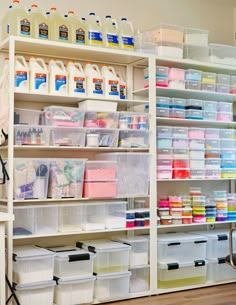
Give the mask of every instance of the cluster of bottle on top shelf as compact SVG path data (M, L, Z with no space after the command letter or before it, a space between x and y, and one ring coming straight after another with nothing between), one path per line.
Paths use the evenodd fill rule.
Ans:
M171 195L165 198L160 198L158 202L158 215L160 218L160 225L182 224L201 223L208 223L220 221L236 221L236 194L227 194L227 191L223 190L213 191L213 196L211 195L207 196L202 194L201 188L195 187L191 187L188 195Z
M192 127L188 128L184 127L158 126L157 129L157 178L160 179L198 179L211 178L215 179L224 178L236 178L236 163L235 158L236 150L235 129L229 129L203 128Z
M228 93L235 94L236 92L236 75L231 76L226 74L220 74L209 72L205 72L198 70L189 69L187 70L175 68L171 68L164 66L156 66L156 86L159 87L178 89L200 90L204 91L213 92L223 93L230 94ZM144 72L144 88L149 88L149 69L145 67Z
M131 22L128 22L126 18L121 18L119 24L108 14L103 21L94 13L90 13L87 19L85 18L80 18L70 9L67 14L63 16L58 12L56 7L51 7L48 12L43 12L38 8L37 4L32 4L31 8L27 10L25 6L20 3L20 0L13 0L12 6L11 4L8 10L2 21L2 39L4 39L10 35L14 35L24 37L31 37L39 39L73 43L81 45L89 45L128 50L134 50L134 30Z
M167 97L158 96L156 99L156 113L157 117L170 118L197 120L212 121L216 121L229 122L233 121L233 104L229 102L220 102L204 100L194 99L173 98ZM149 110L149 105L145 105L145 111L148 112Z
M110 99L126 99L126 83L120 74L116 72L114 67L103 64L100 70L97 64L86 63L84 67L78 62L69 61L68 63L52 58L47 63L41 58L36 58L32 56L29 60L22 56L15 56L15 92L47 94L68 96L75 97L104 97ZM9 66L9 60L7 57L4 62L4 68Z

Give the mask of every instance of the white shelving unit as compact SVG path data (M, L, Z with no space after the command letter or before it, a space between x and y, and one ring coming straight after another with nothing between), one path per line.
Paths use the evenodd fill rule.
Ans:
M186 231L194 226L206 228L210 228L210 226L231 225L233 222L219 222L211 224L198 224L175 226L163 226L157 227L157 194L161 191L188 183L202 183L206 184L206 180L210 183L230 183L232 191L234 186L233 182L235 179L209 179L203 180L195 179L157 180L156 173L156 125L216 127L230 127L235 128L236 122L216 122L160 118L156 117L156 95L174 97L210 99L210 100L236 102L236 95L187 90L177 90L165 88L156 88L156 65L174 66L181 68L197 68L221 73L236 74L236 70L226 66L187 60L175 60L148 55L135 52L128 52L120 50L111 50L102 48L76 45L33 39L25 39L13 36L0 44L0 51L9 54L10 68L9 101L10 105L9 134L8 146L0 148L2 154L8 158L8 170L10 179L8 186L8 200L0 199L0 203L6 205L9 213L13 213L13 207L17 205L38 204L49 204L58 203L58 200L51 199L43 200L29 200L25 201L13 200L13 161L15 157L55 156L55 152L59 157L83 154L95 154L99 152L149 152L151 158L150 171L150 181L149 196L144 196L149 198L150 210L150 227L113 230L100 230L92 232L61 233L49 235L21 236L13 236L13 221L9 221L7 235L8 261L8 275L12 280L12 257L13 243L18 244L30 243L41 239L45 241L55 239L64 241L66 237L70 241L81 235L92 236L106 236L115 232L127 232L127 234L148 234L150 238L150 290L142 293L131 294L128 298L132 298L196 288L227 283L208 283L200 285L168 289L157 289L157 244L158 232L164 232L175 229ZM119 106L130 111L135 111L136 107L141 107L149 102L150 144L148 149L134 148L91 148L40 146L20 146L14 145L14 110L15 104L23 104L25 108L32 108L37 109L46 105L56 104L70 106L76 106L81 99L77 98L25 93L14 93L14 54L31 55L42 57L53 57L63 59L72 59L78 61L93 61L99 63L107 63L121 67L126 70L128 93L127 100L119 101ZM134 80L136 76L135 69L142 69L147 66L149 70L149 89L134 90ZM63 199L62 202L87 202L87 198L80 199ZM133 199L132 196L126 198Z

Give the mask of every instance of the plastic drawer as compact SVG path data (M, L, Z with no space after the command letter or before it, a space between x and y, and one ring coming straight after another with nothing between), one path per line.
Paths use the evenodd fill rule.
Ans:
M174 68L170 68L169 71L169 80L177 80L184 81L185 79L185 70L183 69Z
M229 94L230 92L230 86L228 85L222 84L218 84L217 82L216 87L216 92Z
M172 98L170 102L170 108L177 109L185 109L186 103L186 99L176 98Z
M221 170L207 169L206 169L205 173L205 177L208 178L214 178L216 179L221 178Z
M145 148L149 146L149 132L145 130L120 130L119 133L119 137L118 146L121 147L131 147Z
M203 119L203 114L202 110L186 110L186 111L185 115L186 119L190 119L201 120Z
M189 150L187 149L173 149L173 159L188 159L189 157Z
M220 129L220 138L223 139L234 139L235 130L233 129Z
M196 99L187 99L186 102L186 110L190 109L195 110L203 110L203 105L204 101Z
M189 139L204 139L205 137L205 128L190 127L188 130L188 135Z
M205 131L205 138L208 139L219 139L220 137L220 129L212 128L206 128Z
M85 114L84 123L84 127L91 128L118 128L118 119L119 113L117 112L86 112Z
M234 139L230 139L226 140L228 139L225 140L221 139L220 141L220 145L221 149L234 149L235 147L235 141Z
M14 137L15 145L31 145L48 146L50 142L50 127L45 126L31 125L14 125Z
M205 169L205 160L203 159L190 159L189 164L190 169Z
M164 66L156 66L156 77L167 78L168 78L169 70L169 68Z
M221 149L221 153L220 156L222 160L227 159L235 159L236 157L236 150L234 149L230 150L232 149Z
M45 125L55 126L72 127L83 127L84 121L84 112L83 112L78 108L67 107L55 106L44 107L44 111Z
M200 90L201 90L201 82L197 81L196 81L188 80L190 81L186 81L185 84L185 89L192 90L197 90L195 91Z
M202 71L198 70L191 69L187 69L185 72L185 77L186 81L196 81L201 82L202 76Z
M190 172L190 178L193 179L204 179L205 177L205 170L203 169L191 169Z
M224 74L217 74L217 83L227 85L229 86L230 84L230 75Z
M204 149L202 150L189 150L189 158L192 159L198 159L196 158L200 159L204 159L205 157L205 151Z
M205 91L214 92L216 91L216 84L208 83L202 83L201 88L201 90Z
M37 159L31 158L33 159L23 158L16 158L14 161L14 198L18 200L31 199L47 199L48 190L49 168L50 163L49 159Z
M205 148L208 149L220 149L221 141L217 139L212 139L214 140L210 139L206 139L205 144Z
M219 161L221 160L213 159L206 159L205 162L205 168L208 169L220 169L221 162Z
M156 106L158 107L169 108L170 102L170 98L168 97L161 97L159 95L156 99Z
M184 36L184 40L185 44L189 44L193 46L195 45L200 46L208 46L208 35L209 31L207 30L198 29L192 28L185 28Z
M86 146L89 147L117 147L118 145L118 137L119 131L116 129L86 129Z
M216 112L217 110L217 108L218 102L214 101L203 101L203 110L205 111Z
M134 268L135 269L130 269L131 273L130 282L130 287L129 291L131 294L141 292L148 291L150 286L150 267L148 266L144 267Z
M186 139L173 139L173 148L178 149L184 149L188 148L188 140Z
M157 168L160 169L172 169L172 160L157 160Z
M220 121L229 122L233 121L233 113L227 112L218 112L217 117L217 121Z
M218 111L221 112L227 112L232 113L233 109L232 107L233 107L232 103L224 102L219 102L218 105Z
M43 114L43 111L31 110L32 109L15 108L14 111L14 124L17 125L39 125L41 122Z
M172 81L169 81L169 88L177 89L182 90L186 89L185 88L185 81L174 80L170 80Z
M221 157L221 151L218 149L214 150L210 149L212 150L208 149L210 150L205 150L205 158L208 159L220 159Z
M159 148L158 150L157 148L157 159L161 160L166 159L172 159L173 156L172 149Z
M119 115L119 129L123 129L142 130L147 130L148 128L148 115L144 113L134 113L124 112L120 112ZM110 127L105 127L108 128Z
M158 108L160 107L156 108L156 113L157 117L169 117L170 113L170 110L166 108Z
M172 179L172 170L162 170L158 169L157 172L157 179Z
M172 165L173 163L173 169L177 169L179 168L184 169L188 169L189 167L189 161L188 159L184 160L186 159L179 159L181 160L174 159Z
M181 168L179 169L175 168L177 169L173 169L172 174L173 179L188 179L190 177L190 173L189 169L181 169Z
M236 170L234 169L222 169L221 174L221 178L227 178L231 179L232 178L236 178Z
M231 169L236 169L236 160L221 160L221 169L226 169L224 168Z
M202 83L205 84L215 84L216 82L216 73L204 72L202 72Z
M185 110L181 109L170 109L169 116L171 118L178 118L185 119Z
M158 126L157 129L157 138L171 138L172 136L172 131L173 127L165 126Z
M217 112L208 111L204 111L203 114L203 119L207 121L216 121L217 119Z
M168 78L166 78L156 77L156 86L159 87L168 87L169 85Z
M84 147L85 145L85 130L81 128L67 127L51 127L51 145L56 146L75 146Z
M201 139L190 139L189 142L189 148L192 149L198 149L202 150L205 149L205 140Z
M157 147L160 148L172 148L172 138L158 138L157 141Z
M127 202L123 201L124 202L120 201L121 202L107 202L106 206L105 207L105 227L106 229L110 229L125 228L126 226L126 216Z
M173 126L172 131L173 138L186 138L187 140L188 136L188 128L184 127L174 127Z

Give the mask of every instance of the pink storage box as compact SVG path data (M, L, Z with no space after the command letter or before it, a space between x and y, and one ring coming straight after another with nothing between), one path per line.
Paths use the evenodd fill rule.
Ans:
M117 195L117 182L115 181L105 181L101 182L89 181L85 181L84 184L83 193L83 197L86 198L109 198L116 197Z
M114 180L116 179L117 167L117 163L112 161L87 161L85 165L85 170L84 179L90 181L109 181Z
M169 80L177 80L184 81L185 79L185 70L181 69L174 68L170 68L169 71Z

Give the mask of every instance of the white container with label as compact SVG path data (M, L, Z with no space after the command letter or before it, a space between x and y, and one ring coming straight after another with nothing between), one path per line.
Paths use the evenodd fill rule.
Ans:
M15 92L19 92L28 93L29 91L29 68L25 59L23 56L16 56L15 59Z
M91 12L87 20L88 36L88 45L98 46L102 46L103 41L102 36L102 28L101 21L99 17L95 16L95 13Z
M104 64L101 70L101 73L104 79L104 93L106 98L111 99L119 99L120 97L120 93L119 80L113 67L105 65Z
M31 93L35 93L48 94L48 70L44 61L42 58L36 58L32 56L29 61L29 77L30 91Z
M87 78L87 96L92 97L96 97L103 96L104 94L104 81L99 69L97 65L89 63L88 62L85 66L85 67L84 71Z
M133 27L131 23L127 21L127 18L121 18L121 22L119 24L119 31L120 35L119 39L120 41L120 45L121 49L132 51L134 50L134 32Z
M62 17L57 11L56 7L51 7L50 12L50 14L48 14L48 19L50 23L50 26L49 39L54 41L63 42L69 42L69 31L70 25L69 21Z
M32 21L32 37L38 39L48 40L49 38L49 33L50 29L49 28L49 24L47 19L44 15L39 9L37 4L32 4L31 6L30 13L30 17Z
M116 73L117 76L119 80L120 88L120 99L126 99L127 97L127 85L122 76L120 73Z
M103 45L104 47L113 48L119 48L119 33L118 26L115 20L110 17L112 16L108 15L107 15L103 24Z
M86 24L75 15L74 11L70 11L72 10L68 11L68 16L67 18L70 24L69 33L69 35L70 43L74 43L76 44L83 45L87 44L87 37L88 35L87 28Z
M68 80L68 87L69 96L79 96L84 97L86 94L86 76L84 72L81 64L77 62L75 63L72 62L74 61L69 61L68 66L67 64Z
M63 62L58 60L50 59L49 64L49 93L55 95L64 95L62 96L68 95L68 75Z

